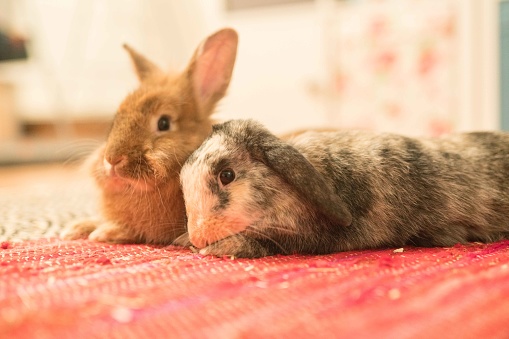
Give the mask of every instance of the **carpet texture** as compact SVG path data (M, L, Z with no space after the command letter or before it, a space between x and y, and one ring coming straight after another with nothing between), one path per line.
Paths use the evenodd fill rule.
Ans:
M458 245L451 248L412 248L349 252L320 256L277 256L251 260L226 258L205 257L182 248L139 245L113 245L83 241L65 241L55 238L65 223L96 214L94 195L90 183L77 178L63 178L59 174L55 180L35 183L22 180L15 185L0 185L0 338L284 338L509 338L509 241L487 244Z
M80 241L62 241L54 239L19 243L3 242L0 251L0 336L7 338L178 338L309 337L386 338L509 338L509 241L487 245L475 244L448 248L363 251L321 256L278 256L254 260L205 257L179 248L136 245L111 245Z

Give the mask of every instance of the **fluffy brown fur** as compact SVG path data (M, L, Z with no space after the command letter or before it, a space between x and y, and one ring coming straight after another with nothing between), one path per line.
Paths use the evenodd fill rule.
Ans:
M182 73L170 75L163 72L155 65L129 46L124 46L132 58L140 83L139 88L126 97L119 107L107 140L88 160L92 174L101 192L102 220L80 222L66 229L61 236L67 239L88 238L93 240L120 243L149 243L168 244L185 231L186 218L183 198L179 183L179 172L186 159L201 143L210 132L212 123L210 117L217 103L225 94L229 84L236 56L238 35L231 29L223 29L210 36L198 47L186 69Z

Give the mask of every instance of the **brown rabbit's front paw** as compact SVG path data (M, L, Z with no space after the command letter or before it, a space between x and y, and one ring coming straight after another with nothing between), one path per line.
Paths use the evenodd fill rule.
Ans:
M185 248L192 246L192 244L189 239L189 235L187 232L181 235L172 242L172 245L176 246L187 247Z
M141 242L126 229L126 228L110 222L106 222L101 224L89 235L88 239L94 241L112 243L122 244L133 243L137 243Z
M66 240L87 239L91 233L96 229L99 222L96 220L87 220L85 221L79 222L70 225L66 227L60 235L61 238Z
M231 256L241 258L255 258L270 255L269 251L254 240L253 240L238 236L230 236L199 250L199 253L203 255L211 255L220 257L227 256Z

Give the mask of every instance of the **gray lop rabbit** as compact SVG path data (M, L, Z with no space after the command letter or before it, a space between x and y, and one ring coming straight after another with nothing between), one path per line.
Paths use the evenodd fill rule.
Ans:
M319 254L341 251L410 245L419 246L446 246L473 241L490 242L509 237L509 134L498 132L460 133L441 138L413 138L392 134L379 134L362 131L308 132L283 141L255 121L233 120L213 127L212 133L184 164L180 175L188 219L188 232L175 241L180 245L191 244L200 249L200 253L220 256L259 257L268 255L300 253Z

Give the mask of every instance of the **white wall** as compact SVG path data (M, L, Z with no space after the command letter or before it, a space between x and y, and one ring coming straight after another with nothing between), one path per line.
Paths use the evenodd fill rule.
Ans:
M459 52L459 63L458 80L459 88L458 105L461 115L458 124L459 130L471 130L500 129L499 86L499 65L498 61L499 47L499 32L498 7L500 0L458 0L459 6L458 18Z
M239 33L240 41L236 67L229 94L220 108L218 116L225 119L234 118L254 118L264 123L276 133L304 127L326 125L326 116L323 103L311 94L310 87L315 83L320 83L323 79L324 65L322 21L316 6L312 4L302 4L227 13L224 17L223 24L236 28Z

